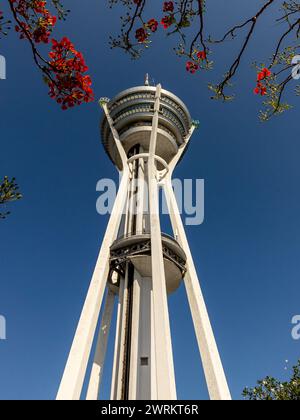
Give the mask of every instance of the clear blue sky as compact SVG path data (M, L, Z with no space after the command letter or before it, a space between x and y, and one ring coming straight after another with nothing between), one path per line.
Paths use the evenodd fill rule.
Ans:
M234 53L234 42L218 49L215 57L216 69L209 75L190 76L185 72L184 63L170 53L172 42L158 43L139 62L133 62L121 52L108 49L108 36L118 28L118 15L102 5L106 2L73 0L64 3L73 10L66 24L59 24L59 35L68 35L85 54L93 78L96 97L112 96L125 88L141 84L146 72L185 101L193 117L201 121L201 126L175 176L182 178L204 178L206 184L205 207L205 222L202 226L186 228L188 234L229 383L234 398L241 398L242 389L255 383L258 378L272 374L286 379L285 360L296 361L299 356L300 343L291 339L291 317L300 313L299 297L300 253L300 222L299 107L263 126L257 118L260 103L252 93L256 75L245 61L236 82L237 100L227 105L211 101L206 87L208 80L214 80L224 72ZM48 97L39 73L34 67L28 45L12 34L0 43L0 53L7 57L8 79L0 82L0 176L16 176L25 198L13 206L11 218L0 222L0 314L7 318L7 341L0 341L0 399L51 399L55 397L108 218L96 214L96 183L100 178L118 175L102 149L98 129L101 112L96 103L63 113ZM207 399L207 393L190 316L183 287L170 301L178 393L180 399ZM210 0L213 17L210 21L211 30L219 34L240 16L247 17L261 1L250 2ZM255 59L259 61L270 55L278 27L267 17L248 53L249 62ZM111 341L102 397L108 396L112 348Z

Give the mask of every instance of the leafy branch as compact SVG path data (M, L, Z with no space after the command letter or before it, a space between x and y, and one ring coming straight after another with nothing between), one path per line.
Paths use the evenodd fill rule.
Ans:
M277 401L300 400L300 359L297 364L293 368L293 373L290 381L282 382L279 380L272 377L267 377L263 380L258 381L257 386L253 388L244 388L243 395L244 399L254 401Z
M4 16L2 11L0 11L0 38L1 40L1 36L5 36L7 35L9 30L10 30L10 26L11 22L10 20L6 20Z
M3 180L0 180L0 204L1 206L5 206L9 203L22 199L22 195L19 191L19 187L16 183L16 182L15 178L9 179L9 177L5 176ZM9 210L4 212L0 212L0 219L4 219L10 214Z

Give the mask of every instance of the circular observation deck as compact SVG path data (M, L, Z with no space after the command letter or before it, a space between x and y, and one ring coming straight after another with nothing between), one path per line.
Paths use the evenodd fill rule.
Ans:
M127 155L133 147L140 146L140 150L144 152L149 152L149 147L152 125L156 92L156 87L148 86L140 86L123 91L108 103L108 109ZM162 89L161 94L156 155L157 155L169 163L177 153L179 148L184 142L192 126L192 120L187 108L180 99L170 92ZM101 124L101 132L102 142L109 157L119 170L122 170L122 164L107 120L104 115Z
M152 277L151 243L151 233L140 233L142 234L126 235L118 239L111 245L110 265L112 270L125 272L127 262L130 261L139 272L144 279ZM176 291L185 275L186 271L186 254L174 238L166 234L162 234L162 241L164 265L165 271L167 292L170 294Z

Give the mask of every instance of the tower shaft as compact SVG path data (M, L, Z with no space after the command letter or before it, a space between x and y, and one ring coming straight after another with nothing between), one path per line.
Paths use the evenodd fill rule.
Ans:
M135 244L135 238L140 237L143 243L150 242L152 252L135 254L126 262L124 276L121 280L124 284L124 290L121 297L120 326L120 336L116 337L115 352L115 377L112 388L111 399L130 399L149 400L157 399L159 395L164 399L176 399L176 391L167 298L167 290L159 215L158 190L155 156L157 133L158 118L154 118L149 154L146 153L147 158L137 158L143 155L143 148L138 143L129 153L129 158L133 160L130 166L131 177L124 221L120 232L121 240L128 240ZM125 242L122 249L125 255L131 252L129 245ZM157 106L157 115L159 108L159 96Z

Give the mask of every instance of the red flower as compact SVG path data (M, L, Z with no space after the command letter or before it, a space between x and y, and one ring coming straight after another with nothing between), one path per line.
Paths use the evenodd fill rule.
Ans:
M167 29L176 22L176 20L173 14L171 14L171 15L163 17L161 21L161 23L165 30L166 29Z
M197 58L201 60L206 60L207 56L206 51L199 51L197 54Z
M158 21L154 19L152 19L148 21L147 26L152 32L156 32L158 28Z
M258 77L257 80L260 81L264 80L272 75L271 71L267 68L263 68L265 69L262 69L262 71L258 73Z
M263 96L267 95L267 88L266 87L262 87L261 90L260 94Z
M147 32L144 28L141 28L137 29L135 37L138 41L139 43L143 43L147 40L148 36Z
M173 1L168 1L170 2L164 2L163 8L163 12L173 12L174 10L174 5Z
M195 74L198 69L199 69L199 65L191 61L188 61L186 64L186 70L192 74Z
M262 71L259 72L257 76L257 85L255 89L254 88L254 92L257 96L258 95L264 96L267 95L267 79L272 75L271 71L267 68L263 68Z
M258 95L260 94L262 96L268 95L267 94L267 90L266 86L265 86L259 82L258 81L256 88L255 87L254 92L257 96Z

